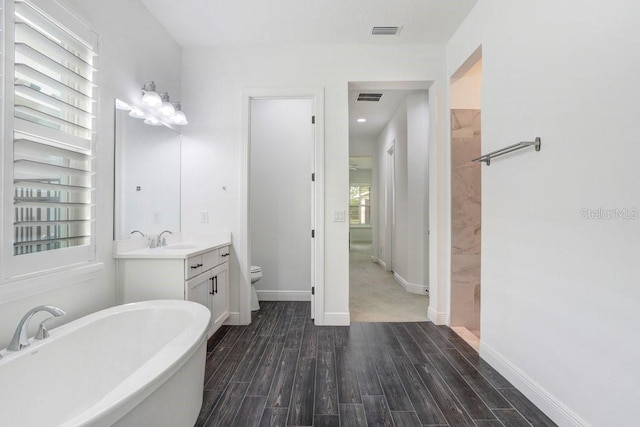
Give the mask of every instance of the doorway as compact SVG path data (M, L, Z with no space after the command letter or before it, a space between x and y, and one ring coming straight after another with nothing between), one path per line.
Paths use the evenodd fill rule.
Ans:
M249 267L253 265L262 267L262 277L255 285L258 298L263 301L310 301L310 316L318 321L315 315L318 303L314 297L312 289L322 287L322 274L317 274L323 240L311 235L323 230L318 224L318 209L323 208L321 193L316 177L323 175L323 168L316 165L322 161L317 154L322 148L322 133L316 130L322 118L316 111L323 101L315 94L311 96L272 94L268 91L255 91L261 95L246 96L247 126L246 150L247 178L246 182L247 224L246 241L247 257L245 285L240 288L241 322L249 323L251 319L251 295Z
M451 328L478 350L481 333L481 163L470 162L481 155L481 96L482 64L481 52L479 48L452 77L450 86L451 130L451 230Z
M386 321L426 321L428 308L428 177L429 105L428 82L353 82L349 84L350 220L349 237L350 253L350 275L349 296L351 320L355 322ZM368 224L364 224L362 195L369 193L369 207ZM362 170L362 158L370 159L371 171Z

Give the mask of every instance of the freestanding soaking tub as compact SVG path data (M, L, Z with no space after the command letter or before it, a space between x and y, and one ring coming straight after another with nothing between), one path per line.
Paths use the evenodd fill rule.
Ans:
M115 307L91 314L50 331L50 337L40 341L32 341L30 346L18 352L2 351L0 362L0 427L34 426L164 426L171 427L194 426L202 401L207 332L210 320L210 311L200 304L184 301L162 301L134 303Z

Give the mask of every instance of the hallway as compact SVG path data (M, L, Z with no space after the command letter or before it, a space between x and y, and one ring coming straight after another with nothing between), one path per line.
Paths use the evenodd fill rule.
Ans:
M351 322L398 322L427 321L427 311L429 300L427 295L420 295L406 292L394 279L392 273L384 271L380 266L371 261L371 244L351 244L350 257L350 314Z

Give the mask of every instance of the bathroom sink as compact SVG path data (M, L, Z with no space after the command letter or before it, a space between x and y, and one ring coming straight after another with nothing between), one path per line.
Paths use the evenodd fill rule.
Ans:
M197 245L191 244L175 244L177 245L173 245L164 247L164 249L171 250L175 250L192 249L197 247Z

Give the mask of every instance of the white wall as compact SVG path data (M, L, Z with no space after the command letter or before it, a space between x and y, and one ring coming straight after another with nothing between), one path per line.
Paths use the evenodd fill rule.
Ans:
M334 210L348 211L348 81L440 81L444 71L440 49L426 46L375 45L345 46L331 46L245 47L217 48L190 48L183 51L183 98L186 112L193 121L183 134L183 165L190 165L183 172L183 230L208 232L232 230L234 248L243 252L242 243L237 240L240 232L240 186L242 170L240 150L243 130L242 115L242 95L245 88L270 88L323 87L325 92L325 257L325 313L333 313L348 320L348 222L331 222ZM239 268L247 269L247 259L232 258L231 311L238 311ZM209 224L200 224L198 211L211 211ZM440 90L436 85L434 94Z
M638 119L640 112L637 90L630 89L629 83L637 81L640 70L640 3L620 0L575 2L563 1L514 2L507 0L481 0L447 46L447 68L449 77L482 42L483 69L482 96L483 153L538 136L542 137L542 150L538 153L529 149L482 166L482 335L481 354L519 386L561 425L635 425L640 415L639 365L640 340L637 328L640 323L640 285L640 221L639 217L604 219L585 219L586 209L638 209Z
M251 264L262 267L262 279L255 284L258 291L277 291L275 295L288 291L300 291L310 295L311 281L311 197L310 184L314 143L314 126L311 122L313 103L310 99L256 99L251 101L250 178L250 224Z
M460 76L458 76L458 72L451 78L449 104L450 109L481 109L482 70L482 61L481 58Z
M387 149L395 142L395 231L392 242L387 242L385 229L389 226L386 214L386 202L382 192L377 205L379 212L378 227L380 236L376 254L388 265L389 259L389 247L392 246L393 271L409 284L425 287L428 280L428 200L428 162L429 116L428 95L426 91L418 91L408 95L400 104L389 122L378 137L377 144L378 150L377 161L380 166L377 185L384 190L388 177Z
M409 233L407 241L408 249L408 268L409 274L406 278L407 282L428 287L429 263L428 226L429 228L428 160L430 116L427 91L418 91L407 95L407 188L408 192L407 205L407 222L409 229Z
M0 288L0 348L6 347L20 318L32 307L42 304L54 304L64 309L68 314L52 323L59 324L115 304L115 265L112 258L113 216L114 98L118 97L128 102L139 99L141 87L145 80L155 79L158 86L178 96L180 87L180 51L177 45L148 13L147 9L138 1L120 0L105 2L97 0L69 0L69 4L76 10L99 35L100 72L99 77L100 93L97 151L98 155L97 200L96 213L97 247L96 260L104 265L95 278L77 283L71 281L72 273L64 273L56 279L61 285L55 290L45 292L39 291L31 295L7 297ZM31 280L36 285L51 282L51 274ZM38 319L33 320L36 328Z

